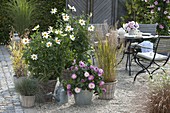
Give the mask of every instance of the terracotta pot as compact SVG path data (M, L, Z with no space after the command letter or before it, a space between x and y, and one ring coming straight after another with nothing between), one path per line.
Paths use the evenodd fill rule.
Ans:
M74 94L75 104L77 105L81 105L79 106L84 105L88 105L92 103L92 100L93 92L91 92L87 90L81 90L81 92L76 94Z
M35 96L22 96L24 95L20 96L21 104L23 107L28 107L26 108L30 107L33 107L35 103Z
M99 99L107 99L105 100L113 99L114 98L114 94L116 86L117 81L113 82L112 82L106 83L103 85L103 88L107 89L106 90L105 94L104 91L100 96L99 94Z

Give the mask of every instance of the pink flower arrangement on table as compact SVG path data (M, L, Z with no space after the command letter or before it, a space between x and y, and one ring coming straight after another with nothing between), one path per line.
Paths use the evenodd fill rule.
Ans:
M137 30L139 28L139 24L138 23L134 21L131 21L125 24L123 24L123 28L127 31L133 30Z
M63 81L63 85L65 89L66 90L68 95L77 94L75 93L80 93L82 89L83 90L86 90L93 91L95 95L96 93L97 95L102 93L103 91L105 92L107 91L103 88L102 87L104 84L103 78L102 74L104 73L103 70L95 66L88 64L87 64L82 61L81 61L77 64L74 62L72 66L71 65L70 69L72 73L69 80L65 80Z

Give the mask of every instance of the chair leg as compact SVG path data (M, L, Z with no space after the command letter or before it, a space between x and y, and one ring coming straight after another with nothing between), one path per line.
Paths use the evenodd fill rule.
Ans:
M127 53L126 65L125 71L126 70L127 70L128 63L129 55Z
M160 69L160 65L159 67L155 69L150 73L152 74L159 69Z
M149 68L151 64L150 64L146 67L142 64L138 58L135 58L135 62L143 69L145 69L142 71L146 70L148 73L149 75L150 73L148 69Z
M159 67L157 68L150 73L152 74L159 69L163 69L161 70L165 73L166 73L164 69L161 68L161 66L155 62L153 63L155 64ZM163 63L162 67L166 65L169 59L169 56L168 59L164 62L166 63Z
M135 76L133 82L134 83L138 75L144 71L146 69L143 69L139 71Z
M123 53L123 55L119 62L118 62L116 66L120 64L123 60L125 55L125 53Z

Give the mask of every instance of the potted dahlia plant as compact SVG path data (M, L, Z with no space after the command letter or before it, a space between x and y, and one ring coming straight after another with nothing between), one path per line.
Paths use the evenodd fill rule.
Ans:
M135 35L135 31L139 28L139 24L137 22L131 21L125 24L123 24L123 28L127 31L128 31L129 35Z
M70 68L70 69L72 72L72 73L69 80L64 80L63 83L64 87L67 92L67 94L71 96L73 94L74 94L75 104L78 105L83 105L90 104L91 102L93 93L97 95L100 95L103 91L105 92L107 91L103 88L101 87L104 85L103 76L102 76L104 72L103 71L103 70L99 68L86 63L82 61L81 61L77 64L75 61L73 64Z

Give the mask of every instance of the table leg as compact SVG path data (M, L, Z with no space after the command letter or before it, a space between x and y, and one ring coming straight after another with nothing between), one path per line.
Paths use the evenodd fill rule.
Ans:
M131 76L131 59L130 54L128 54L129 56L128 63L129 61L129 76Z

